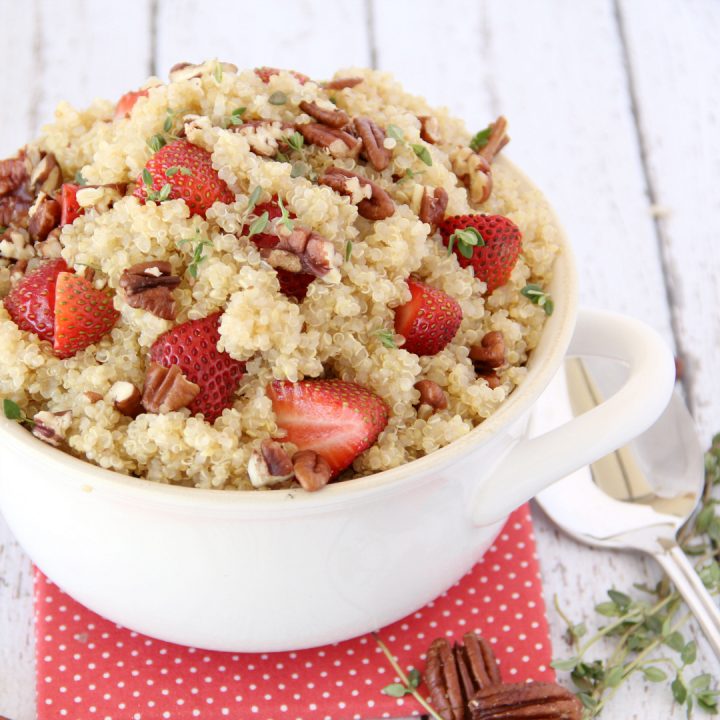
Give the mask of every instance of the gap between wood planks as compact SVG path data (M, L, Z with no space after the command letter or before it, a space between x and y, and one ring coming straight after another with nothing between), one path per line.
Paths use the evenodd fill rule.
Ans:
M623 63L626 71L627 89L635 134L639 150L640 161L650 207L658 206L659 198L648 162L648 150L640 122L640 105L638 99L633 66L629 51L627 34L620 0L613 0L613 14L617 27ZM652 224L654 229L662 271L665 296L669 311L669 319L678 357L683 359L686 353L682 335L678 326L672 267L667 255L666 246L669 240L657 215L652 212ZM685 399L690 411L694 416L694 382L688 374L683 374L679 380L684 390Z

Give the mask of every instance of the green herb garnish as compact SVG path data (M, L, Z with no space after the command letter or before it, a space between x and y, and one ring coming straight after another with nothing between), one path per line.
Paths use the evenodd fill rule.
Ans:
M299 151L303 148L304 144L304 138L302 134L296 131L292 135L287 138L287 142L295 150Z
M17 403L8 398L3 398L3 412L6 418L28 426L29 427L33 426L34 422L26 416L24 412Z
M156 134L150 138L147 142L148 145L153 152L157 152L158 151L167 144L167 142L163 134Z
M389 124L386 129L387 135L392 138L399 142L404 142L404 135L402 130L397 126L393 124Z
M390 330L382 328L374 332L384 347L393 349L397 348L397 344L395 340L395 334Z
M353 244L351 240L347 240L345 247L345 251L344 256L345 262L348 262L351 256L353 248Z
M3 225L0 225L0 235L4 234L7 231L8 227Z
M222 81L223 77L223 70L221 62L216 62L214 66L213 75L215 80L219 85Z
M74 182L80 186L84 186L88 184L88 182L79 169L75 174L74 178Z
M159 192L155 191L147 191L147 199L159 203L161 203L169 199L170 195L172 191L172 185L169 183L165 183Z
M265 230L269 222L269 215L267 211L260 216L254 220L250 226L249 231L248 238L261 233Z
M295 178L305 176L309 173L311 168L307 163L300 161L293 163L291 170L290 177Z
M260 186L256 186L252 192L248 199L248 206L246 210L246 214L251 213L254 209L262 193L262 189Z
M147 168L144 168L142 172L142 176L144 184L151 189L153 185L153 180L152 176L150 172Z
M192 176L192 171L188 168L184 166L172 166L165 171L165 175L168 177L172 177L178 173L178 172L186 176Z
M274 159L279 162L289 162L289 158L285 153L279 152L275 155Z
M278 221L282 224L288 229L288 231L292 232L294 228L294 223L290 218L289 213L285 207L281 198L278 198L278 205L281 211L281 217Z
M199 270L199 266L207 257L204 253L204 248L212 245L211 241L206 237L202 236L199 229L197 228L195 238L189 239L183 239L178 242L178 246L186 243L190 243L192 247L192 257L187 269L193 279L197 279Z
M528 298L533 303L543 308L547 316L553 315L554 307L554 303L550 294L544 292L540 286L536 284L528 284L521 290L521 294Z
M428 149L426 146L419 144L411 144L410 147L415 152L416 156L422 160L427 166L432 166L432 158Z
M242 118L243 115L246 111L246 107L240 107L232 111L230 118L230 123L233 125L240 125L244 122Z
M268 100L270 104L277 105L284 105L287 101L287 97L285 93L281 91L275 91L269 96Z
M471 259L475 247L480 247L485 245L484 239L477 229L473 227L469 227L464 229L456 231L450 235L448 242L448 256L452 251L454 242L457 242L458 251L465 257Z
M492 125L488 125L486 128L475 134L470 143L470 147L473 151L477 151L483 148L488 144L492 131Z

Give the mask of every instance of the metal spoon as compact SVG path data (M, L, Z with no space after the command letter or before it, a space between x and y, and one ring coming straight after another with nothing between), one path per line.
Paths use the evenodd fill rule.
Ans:
M576 540L598 547L641 551L653 556L661 565L697 619L716 655L720 660L720 610L678 544L676 534L698 506L704 488L704 468L703 453L691 416L677 390L664 413L652 427L629 445L557 482L539 494L536 499L549 517L561 528ZM565 372L559 372L534 415L533 430L538 434L601 402L603 388L611 384L607 375L618 375L618 365L591 376L584 361L574 358L566 361Z

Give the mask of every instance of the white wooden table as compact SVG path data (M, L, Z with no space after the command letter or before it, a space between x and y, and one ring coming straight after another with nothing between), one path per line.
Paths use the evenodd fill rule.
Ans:
M720 69L720 4L714 0L559 0L541 3L530 0L280 0L269 2L170 0L125 0L121 3L37 0L33 4L1 0L0 5L0 68L0 157L6 157L36 133L62 98L83 106L96 96L115 98L141 84L149 73L164 77L175 62L217 57L245 66L267 65L293 68L322 79L337 67L372 66L393 71L409 89L451 109L477 130L501 112L509 118L513 141L506 151L544 188L563 219L577 253L583 303L643 318L663 334L685 361L685 391L705 444L720 427L720 374L716 369L720 335ZM0 714L18 720L35 717L30 563L0 517ZM657 570L638 558L590 550L562 537L536 512L539 551L548 603L557 592L574 618L590 610L607 587L625 588L657 576ZM633 679L607 710L603 717L629 719L684 718L684 712L671 705L667 688ZM549 613L556 653L563 655L562 624L551 609ZM702 643L698 667L712 668L714 661Z

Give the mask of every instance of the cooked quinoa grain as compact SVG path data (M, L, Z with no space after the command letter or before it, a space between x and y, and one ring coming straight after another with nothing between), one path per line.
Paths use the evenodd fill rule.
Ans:
M389 74L355 68L338 72L336 78L362 78L355 86L334 89L282 70L272 74L226 69L219 75L213 61L169 84L152 77L126 117L115 118L115 105L101 100L82 111L61 103L50 126L25 151L25 158L53 154L68 185L78 175L89 185L114 187L83 192L79 217L58 229L61 258L79 274L92 267L92 285L111 296L119 316L111 331L67 360L56 357L51 344L20 328L0 304L0 396L18 403L28 417L40 411L71 413L64 450L100 466L158 482L209 488L252 490L247 468L252 455L266 438L284 439L266 390L272 381L336 378L364 386L384 400L390 416L374 445L358 455L342 480L399 466L455 441L491 415L523 380L527 361L542 332L547 312L520 293L531 282L547 288L559 246L557 229L545 201L499 155L491 165L492 193L482 205L472 204L472 179L462 175L479 155L466 156L472 135L461 121L405 92ZM110 387L121 381L144 387L150 349L162 334L187 321L203 319L219 311L217 350L246 365L233 401L212 424L185 408L164 414L144 412L133 419L115 409ZM418 218L424 192L447 191L446 217L480 213L505 216L520 229L523 245L507 282L488 295L486 285ZM192 214L185 200L152 196L140 177L159 145L185 141L207 152L222 191L203 214ZM442 350L430 356L409 353L395 330L395 309L410 301L409 276L454 297L463 313L458 332ZM298 124L319 122L299 107L346 112L353 139L352 118L369 118L386 134L387 168L332 135L338 129L322 125L324 141L288 140ZM119 281L129 266L165 260L181 283L171 290L177 317L169 321L128 303ZM0 295L6 296L37 263L41 250L28 239L22 247L4 235L0 239ZM490 330L502 332L506 357L493 382L478 373L468 353ZM289 246L298 227L327 242L320 264L309 248L271 255L260 240L268 234ZM304 298L281 291L283 267L301 267L313 271ZM395 206L389 218L369 220L362 203L373 203L373 192L364 177L386 192ZM444 393L448 406L429 415L420 411L420 380L430 380ZM331 166L357 173L342 193L318 181ZM280 198L287 217L268 217L260 231L262 211ZM181 167L167 174L167 181L192 182L192 173ZM426 118L433 118L433 144L421 139ZM296 447L284 441L290 457Z

